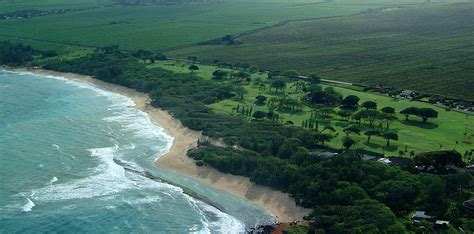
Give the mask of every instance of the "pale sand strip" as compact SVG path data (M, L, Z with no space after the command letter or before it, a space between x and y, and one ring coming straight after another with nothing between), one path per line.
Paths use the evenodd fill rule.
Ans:
M196 166L195 162L186 155L187 151L197 146L198 139L202 138L201 132L194 131L182 126L179 120L175 119L166 111L150 106L150 99L148 95L122 86L104 82L87 76L69 73L63 73L39 69L7 69L22 72L31 72L40 75L47 75L63 77L69 79L93 84L105 90L121 94L130 98L136 103L136 108L147 113L153 122L166 130L167 134L173 137L174 139L170 152L162 156L155 162L155 166L162 169L169 170L188 177L194 178L211 186L231 193L247 200L260 207L264 208L277 217L280 222L289 222L298 220L302 220L303 216L307 215L312 210L296 206L294 200L285 193L267 187L254 184L246 177L232 175L222 173L211 167L200 167Z

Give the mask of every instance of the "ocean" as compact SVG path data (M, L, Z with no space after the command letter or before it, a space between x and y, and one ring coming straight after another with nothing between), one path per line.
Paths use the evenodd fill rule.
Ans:
M92 85L56 77L0 70L0 233L25 232L90 232L99 233L122 232L149 233L242 233L247 229L273 219L266 211L224 191L217 190L195 180L152 167L157 155L168 152L173 139L160 128L152 123L146 114L134 108L134 102L127 97L102 90ZM164 179L191 189L216 205L211 205L203 200L186 195L182 188L148 178L142 175L146 171Z

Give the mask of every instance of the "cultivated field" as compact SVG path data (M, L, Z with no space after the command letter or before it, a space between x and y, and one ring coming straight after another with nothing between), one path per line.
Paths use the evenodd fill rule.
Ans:
M197 46L168 52L169 56L179 57L196 56L200 59L211 61L219 60L231 63L251 63L267 69L278 69L283 70L294 69L304 74L317 73L324 78L373 85L380 84L398 88L413 89L430 93L435 93L463 99L474 100L474 2L466 3L438 4L433 3L403 8L388 8L374 13L328 19L298 21L245 35L236 38L243 43L239 45L211 45Z
M10 12L23 9L49 10L54 7L62 9L78 9L91 8L75 12L22 19L0 20L0 39L19 40L30 44L36 40L36 45L47 48L53 48L59 45L92 46L103 46L117 43L122 49L129 50L145 49L150 50L160 50L174 48L196 43L220 37L230 34L237 34L270 26L282 22L295 20L342 16L357 14L365 10L403 5L410 6L424 2L423 0L408 1L368 0L353 1L345 0L330 1L312 0L298 0L294 1L272 0L253 1L239 0L226 0L218 3L173 5L149 5L127 6L114 5L112 1L102 1L82 0L73 2L55 0L41 1L23 0L15 1L5 0L0 2L1 12Z

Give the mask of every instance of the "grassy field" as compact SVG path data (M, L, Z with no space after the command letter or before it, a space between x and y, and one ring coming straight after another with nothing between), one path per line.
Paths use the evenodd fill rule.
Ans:
M399 136L399 141L391 142L391 147L385 147L385 140L380 137L374 137L368 145L367 138L363 135L359 136L355 135L350 136L358 141L356 147L387 154L388 155L397 155L400 150L420 152L445 149L455 149L461 153L474 148L474 116L468 116L462 113L447 110L424 103L392 98L372 93L361 92L351 87L345 87L331 86L344 96L351 95L356 95L361 99L360 104L364 101L372 100L377 102L379 108L390 106L396 109L397 113L407 107L428 107L436 109L439 113L439 118L431 120L426 124L421 123L419 119L415 117L411 117L409 122L404 121L404 116L397 114L399 121L395 121L390 127L391 131L397 132ZM242 83L247 92L242 101L237 98L225 100L211 105L211 108L220 113L232 115L236 115L235 110L236 106L252 107L253 111L261 110L267 112L268 106L259 106L255 104L255 97L258 95L266 95L268 99L285 95L298 99L302 97L301 93L296 91L294 86L290 83L284 94L278 92L266 90L260 90L250 82L249 84ZM345 136L342 130L346 127L355 123L349 123L336 115L329 119L320 119L320 130L324 125L329 124L335 127L338 134L336 138L329 143L329 146L336 148L342 148L342 138ZM276 112L281 116L282 122L293 121L295 126L301 126L302 122L310 118L310 112L314 109L306 105L302 113L290 113L276 110ZM149 66L152 67L159 67L176 72L185 73L189 73L188 64L179 62L164 61ZM212 72L218 68L211 66L199 65L200 70L195 73L205 79L212 79ZM267 74L263 73L256 73L251 76L253 80L260 79L264 82L268 82ZM366 125L362 125L363 130L371 129ZM473 144L465 144L462 142L472 142ZM251 117L244 117L250 121Z
M238 38L242 43L241 45L209 45L190 47L168 52L173 57L196 56L200 59L210 61L218 60L233 63L251 63L267 69L278 69L283 70L294 69L304 74L317 73L324 78L364 84L380 84L398 88L414 89L423 92L440 94L463 99L474 100L474 76L474 1L469 3L439 4L429 4L402 9L390 8L375 13L329 19L299 21L245 35Z
M72 1L56 0L40 0L42 1L34 0L0 0L0 14L10 12L25 10L42 10L65 9L74 9L83 8L100 7L106 5L112 4L115 2L111 0L76 0Z
M285 21L350 15L359 13L368 9L405 5L424 2L420 0L411 1L405 0L394 1L382 0L361 0L356 2L347 0L328 1L314 0L298 0L294 1L274 0L251 1L241 0L226 0L220 3L176 5L117 6L97 7L105 5L112 1L105 1L81 0L73 4L66 1L55 0L41 1L24 0L20 1L1 1L0 5L3 12L9 12L21 9L48 9L52 7L63 8L82 8L86 6L92 6L90 10L25 19L4 20L0 21L0 37L12 40L37 41L39 46L47 46L46 43L56 44L94 46L101 46L113 44L119 44L122 49L131 50L143 49L152 50L170 49L221 37L228 34L237 34L270 26Z

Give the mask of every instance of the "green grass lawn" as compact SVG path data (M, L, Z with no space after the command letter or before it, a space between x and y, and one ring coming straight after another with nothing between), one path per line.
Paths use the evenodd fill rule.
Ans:
M356 16L316 20L299 21L245 35L238 38L243 44L237 45L205 45L179 49L167 53L172 57L196 56L202 60L212 61L217 60L232 63L250 63L266 69L296 70L304 74L317 73L324 78L370 85L385 85L397 88L413 89L424 92L445 95L461 99L474 100L474 78L474 23L474 2L465 3L443 4L431 4L384 11Z
M370 100L377 102L379 109L386 106L390 106L396 109L397 113L407 107L428 107L433 108L439 112L439 118L435 119L430 119L427 124L423 124L419 118L415 117L410 117L410 121L406 122L403 115L397 114L399 121L392 122L390 130L399 133L399 141L391 141L390 147L385 147L385 140L380 137L373 137L370 144L367 144L367 138L363 136L352 135L350 136L358 141L355 147L362 148L377 152L384 153L388 155L398 155L398 150L405 150L419 152L447 149L455 149L463 154L467 150L474 149L474 120L474 116L469 116L465 114L436 107L430 104L402 99L394 99L390 97L372 93L362 92L350 87L344 87L332 86L338 92L344 96L351 95L356 95L361 99L359 103ZM259 95L264 95L270 98L284 95L283 93L267 90L261 90L256 86L244 82L243 85L247 91L242 101L237 98L229 99L210 105L211 108L217 112L232 115L239 115L234 111L237 106L251 108L252 106L253 111L268 111L268 105L260 106L255 104L255 97ZM356 123L344 121L337 115L329 119L320 119L320 130L326 124L330 124L336 128L338 136L332 141L328 145L335 148L342 148L343 128ZM302 113L292 113L276 111L280 116L283 122L292 121L295 126L301 126L302 122L309 119L313 108L305 106ZM159 67L176 72L189 73L188 64L180 62L168 61L160 61L149 67ZM212 73L218 68L211 66L203 65L199 65L200 70L195 73L205 79L211 79ZM292 84L288 84L285 94L293 98L302 98L302 93L296 93ZM268 81L266 73L256 73L251 75L253 80L258 78L266 82ZM370 129L366 124L360 127L365 130ZM473 144L469 145L461 142L472 142ZM243 117L250 121L251 117Z

